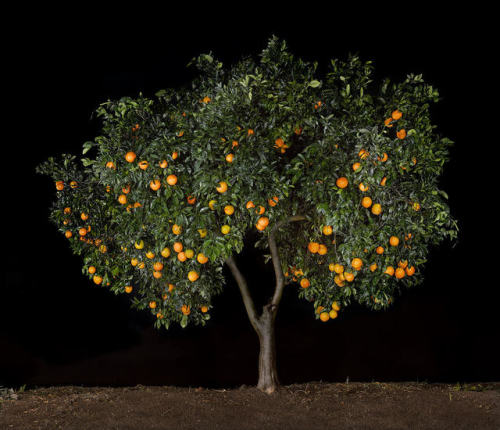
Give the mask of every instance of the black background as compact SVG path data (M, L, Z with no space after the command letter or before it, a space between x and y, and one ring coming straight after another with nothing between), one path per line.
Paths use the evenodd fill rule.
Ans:
M433 117L441 133L455 141L442 183L460 227L459 239L453 248L449 242L432 251L424 284L398 298L389 311L373 312L357 307L342 310L338 319L325 324L314 319L312 305L297 299L294 286L286 289L277 322L278 365L281 382L365 380L487 381L500 379L497 253L495 248L498 238L497 116L493 34L488 12L459 11L458 17L428 9L403 11L395 4L359 19L359 11L328 13L303 6L292 9L287 17L250 6L243 11L230 8L219 14L193 16L192 11L146 14L132 8L121 11L120 17L110 18L97 11L65 11L40 9L13 13L9 18L15 25L5 33L3 121L2 243L0 311L0 384L28 386L62 384L108 385L167 384L224 387L256 383L258 343L247 318L236 286L227 270L228 285L224 293L216 299L211 321L206 327L175 327L167 331L154 331L149 313L129 309L129 297L116 296L82 276L80 257L72 256L66 241L47 220L49 206L56 193L52 181L34 174L34 167L48 157L64 152L80 155L82 143L99 134L99 124L91 115L99 103L124 96L153 95L156 90L189 82L192 72L185 67L192 57L211 50L218 59L229 65L243 55L258 55L272 33L287 40L291 52L307 60L317 60L323 70L331 57L345 58L350 51L375 62L376 76L402 80L410 73L418 73L439 89L443 100L433 108ZM260 301L269 293L273 280L271 271L250 248L238 259Z

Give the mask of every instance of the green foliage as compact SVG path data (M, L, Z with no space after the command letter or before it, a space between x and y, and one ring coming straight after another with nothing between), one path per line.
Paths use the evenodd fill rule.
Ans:
M245 233L255 229L260 215L245 206L249 200L264 207L270 222L256 245L267 251L267 237L277 221L304 214L306 221L286 223L276 233L286 278L302 297L328 309L334 300L344 306L355 300L377 309L389 305L398 289L419 284L430 246L457 235L456 224L449 212L446 193L437 188L451 141L436 134L429 115L429 104L438 100L438 92L413 74L397 85L386 80L376 87L371 80L372 64L352 55L345 61L333 60L325 78L316 75L316 65L294 58L287 50L285 42L272 37L258 62L247 58L226 69L210 52L191 61L201 72L189 88L159 90L153 100L142 96L105 102L96 110L103 123L101 135L83 145L82 167L77 165L75 156L63 155L61 162L51 158L36 170L64 183L53 206L50 216L62 233L71 230L70 246L74 252L83 256L85 274L91 265L115 294L124 293L124 286L132 286L132 305L159 315L155 326L168 326L171 322L204 324L210 315L202 310L223 287L222 265L227 257L242 250ZM396 268L404 260L416 273L399 279L384 273L388 265ZM194 251L194 257L180 262L172 245L177 241ZM340 264L355 277L352 283L331 271L331 262ZM359 203L365 195L381 206L381 215L376 215ZM308 251L310 241L327 246L325 255ZM154 278L153 263L162 262L161 278ZM401 118L385 123L395 109L403 113ZM350 264L356 256L364 261L360 271ZM340 189L335 182L340 177L348 178L348 186ZM221 181L226 182L229 190L220 194L216 188ZM188 280L188 272L195 271L201 276L194 283ZM132 151L138 156L132 163L125 160L125 153ZM308 289L296 285L303 277L311 281ZM325 237L321 228L332 225L334 233ZM165 182L169 174L178 177L175 186ZM391 235L400 238L399 246L389 246ZM201 265L195 257L202 252L209 260ZM233 205L235 214L225 215L224 206ZM152 191L150 182L159 179L161 187ZM146 265L143 269L130 263L134 258ZM92 226L82 240L78 230ZM172 225L182 226L181 234L173 234ZM138 164L145 159L150 164L144 171ZM231 226L228 235L220 232L223 225ZM169 257L160 256L165 247L172 251ZM379 245L386 249L381 256L374 251ZM119 195L126 196L126 204L118 202ZM188 195L196 198L194 205L187 202ZM148 250L156 255L151 260L145 255ZM142 240L145 245L141 250L134 246ZM404 129L407 135L401 138L396 133ZM357 186L362 183L369 188L364 192ZM232 162L225 161L228 154L234 154ZM352 167L357 161L361 165L355 172ZM130 192L125 195L122 188L130 186ZM275 196L278 204L268 203ZM90 216L82 221L81 212ZM163 159L169 164L160 168Z

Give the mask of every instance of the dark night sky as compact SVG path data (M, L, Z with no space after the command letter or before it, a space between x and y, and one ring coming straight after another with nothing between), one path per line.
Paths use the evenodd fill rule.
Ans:
M447 243L432 252L424 284L398 298L390 311L372 312L356 307L343 311L337 320L325 324L314 320L312 306L298 299L292 288L286 290L277 322L278 364L281 382L364 380L488 381L500 379L498 284L495 274L498 251L488 248L498 238L497 177L494 165L498 152L492 78L494 51L487 19L489 14L453 17L428 11L399 14L393 9L381 18L373 16L371 21L357 20L355 15L319 20L320 12L310 17L298 10L293 19L256 13L239 14L235 20L207 17L192 23L185 14L153 19L131 10L127 21L90 20L83 24L57 19L50 13L12 18L20 24L10 33L3 57L8 76L4 81L4 147L3 218L0 312L0 385L98 384L111 385L158 384L228 386L256 383L258 343L245 314L239 293L228 272L227 290L217 299L210 323L205 327L174 328L167 332L153 330L150 314L129 309L127 297L116 296L90 283L81 273L81 258L70 255L66 241L47 220L48 208L55 194L50 179L35 175L34 167L49 156L67 152L79 155L82 143L98 134L98 122L90 118L93 110L104 100L141 93L151 96L159 89L186 83L191 76L185 65L193 56L212 50L219 59L228 64L245 54L258 55L272 33L286 39L293 54L326 65L331 57L345 58L348 52L358 52L363 59L374 59L377 76L403 80L408 72L423 73L425 79L439 89L443 99L433 110L440 132L456 142L441 185L449 193L452 212L459 221L461 236L454 249ZM248 251L244 269L253 285L261 291L271 286L272 272Z

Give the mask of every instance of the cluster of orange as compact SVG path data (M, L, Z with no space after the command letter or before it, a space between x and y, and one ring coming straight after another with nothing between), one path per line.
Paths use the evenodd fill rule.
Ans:
M391 113L391 117L385 119L384 123L388 128L393 127L393 121L395 121L399 120L402 116L402 112L396 109ZM404 139L406 136L406 130L404 129L400 129L396 134L399 139Z
M278 149L280 149L281 153L285 153L287 148L289 148L289 145L285 144L283 139L281 138L277 138L275 141L275 147Z
M329 312L324 310L325 308L322 306L318 306L316 310L316 313L320 315L319 316L320 320L324 322L328 321L329 319L333 319L337 318L340 308L339 304L335 301L332 303L332 307Z

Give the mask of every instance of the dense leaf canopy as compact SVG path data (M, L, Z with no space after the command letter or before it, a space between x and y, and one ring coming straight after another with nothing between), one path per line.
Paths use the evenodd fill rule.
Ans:
M191 62L201 73L187 88L160 90L153 99L141 96L103 103L96 111L103 121L102 134L84 145L84 152L95 157L81 159L83 166L77 165L75 156L65 154L59 162L51 158L37 169L56 180L57 196L50 217L68 238L73 252L84 256L84 274L117 293L129 293L135 307L151 310L157 317L156 326L206 322L212 297L223 289L222 267L226 258L242 250L246 233L252 230L262 236L256 244L266 252L268 236L274 227L282 265L287 281L303 297L313 302L315 310L329 309L334 300L342 306L354 301L379 309L390 304L397 289L418 284L431 245L456 236L456 222L450 217L446 194L437 187L451 141L436 134L430 119L429 104L438 100L438 92L419 76L409 75L403 83L371 83L372 64L352 55L345 61L333 60L324 78L317 76L316 65L297 59L288 52L285 42L272 38L258 61L247 58L227 69L210 54L203 54ZM296 214L305 217L303 221L283 222Z

